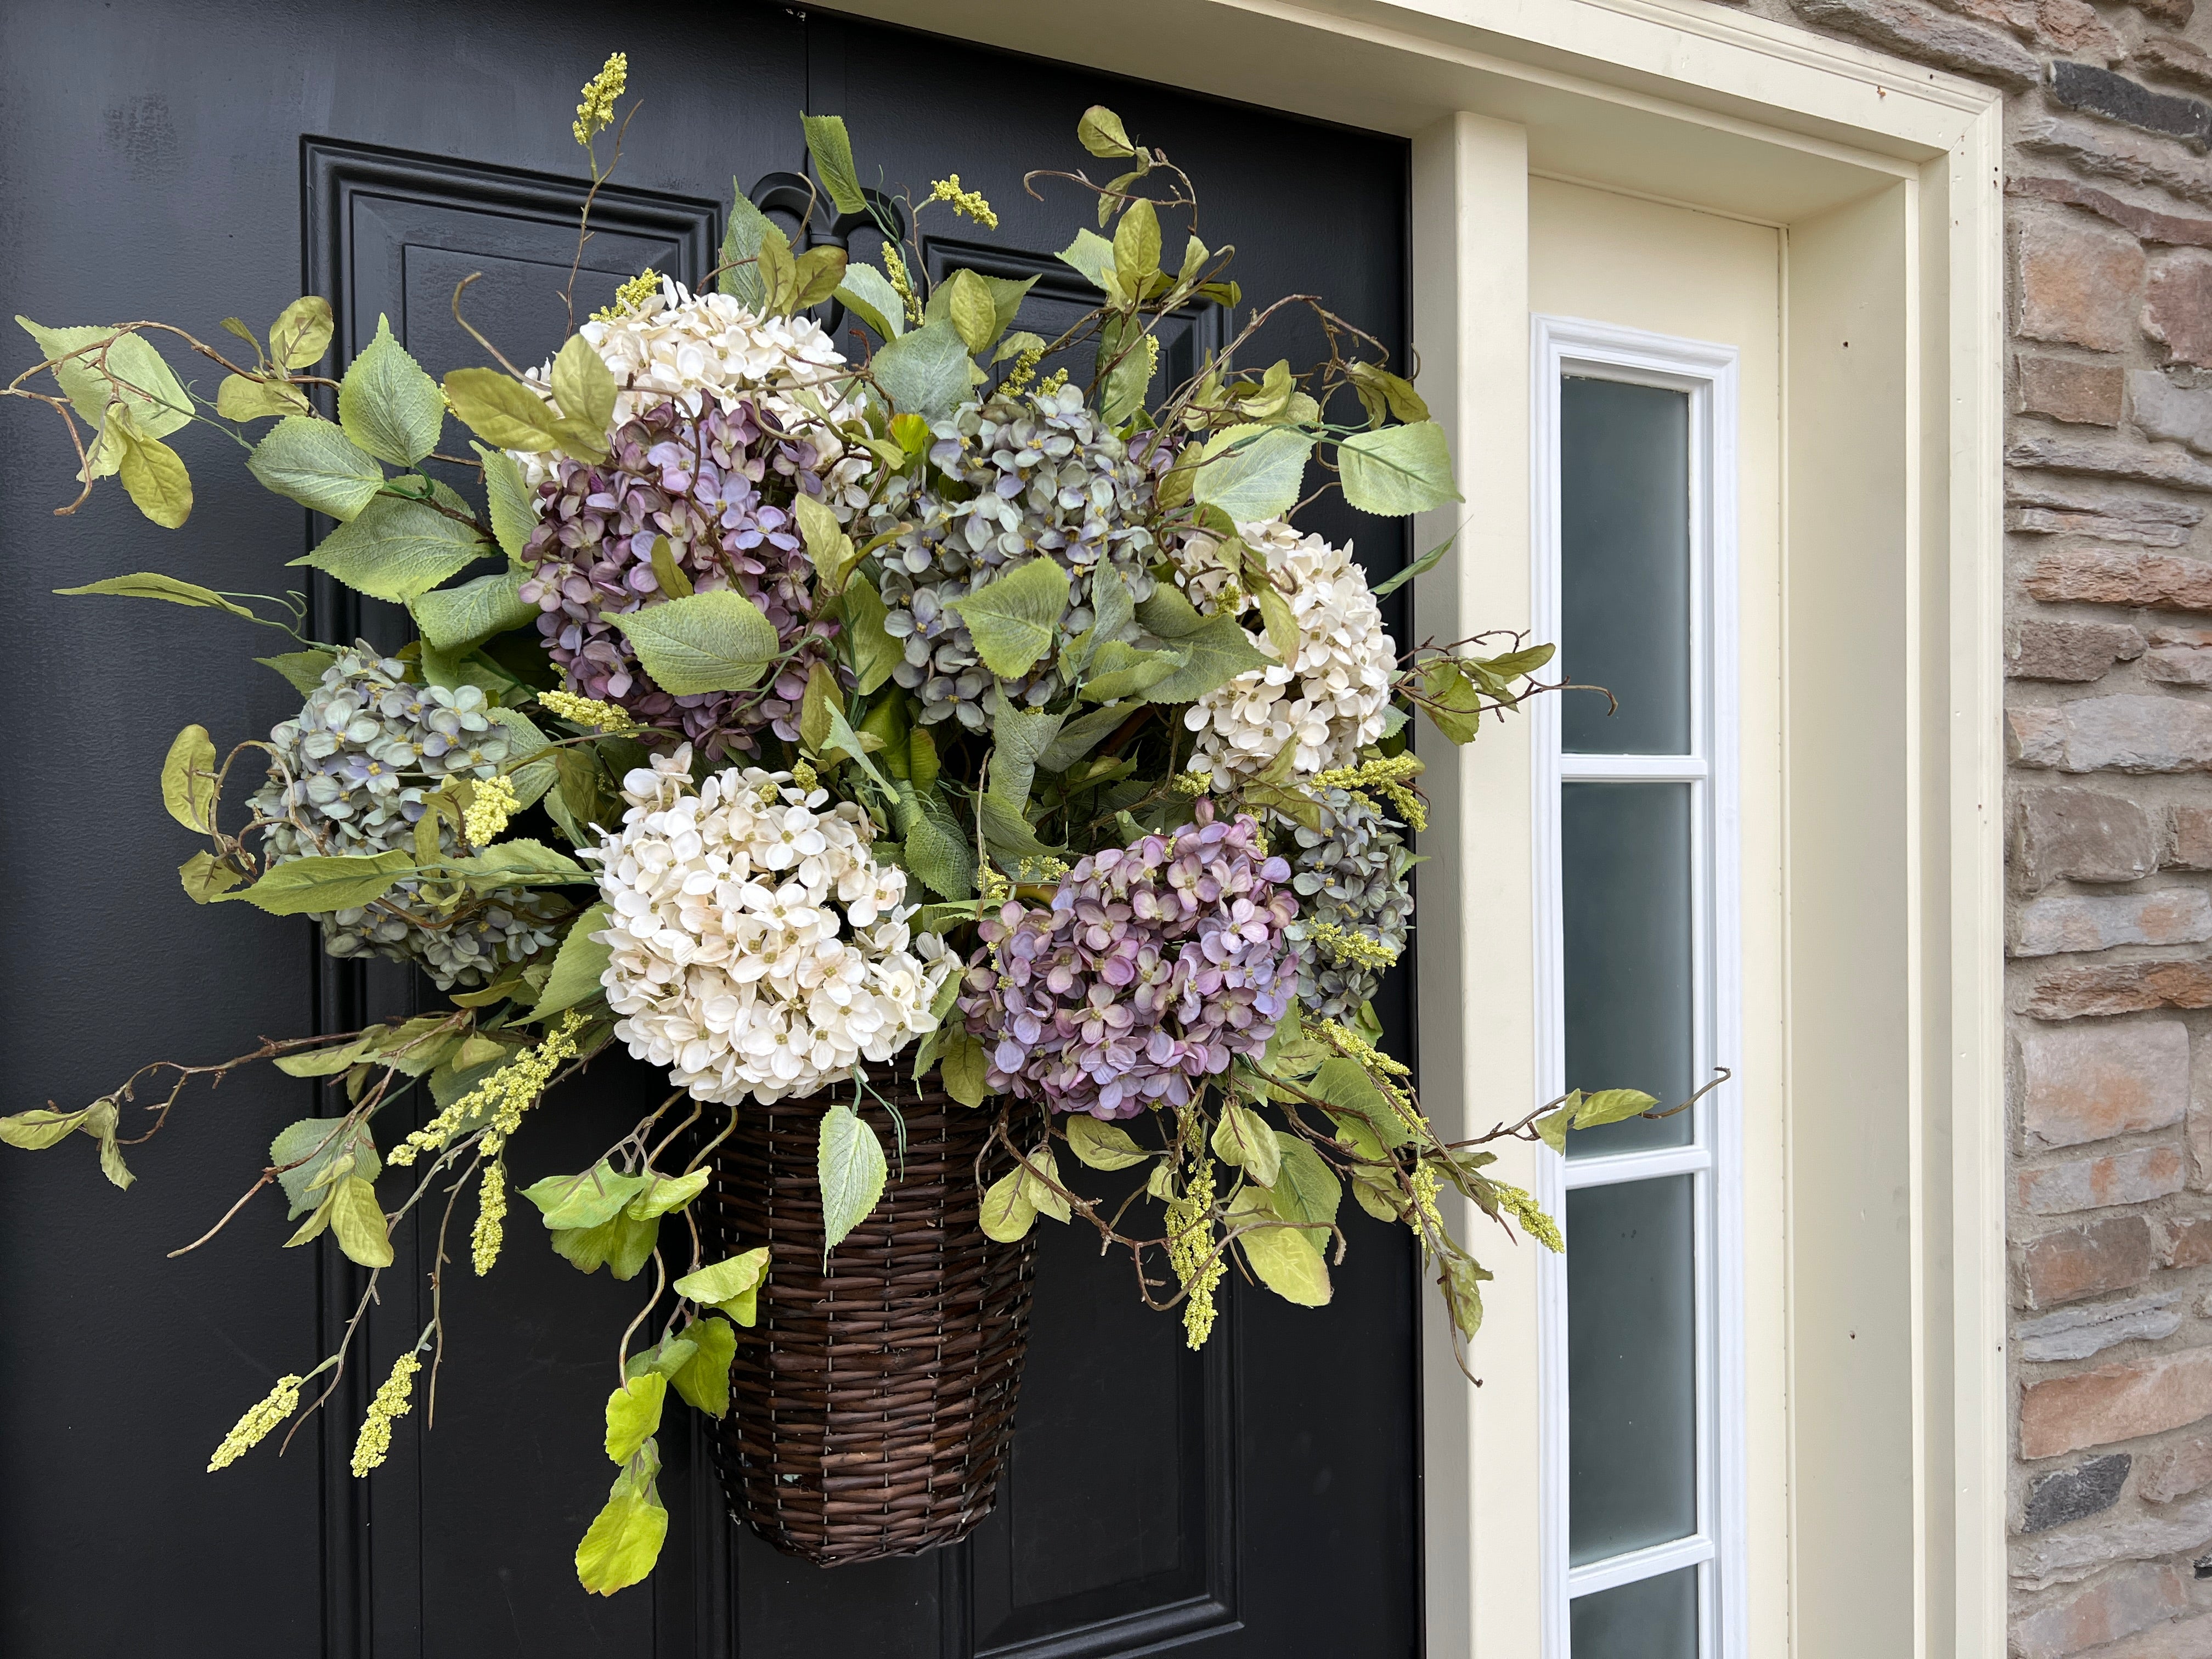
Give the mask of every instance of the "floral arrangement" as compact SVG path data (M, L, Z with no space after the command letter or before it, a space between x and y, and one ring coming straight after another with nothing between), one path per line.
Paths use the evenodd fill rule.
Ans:
M714 1417L730 1409L730 1363L770 1267L765 1247L708 1261L685 1215L745 1103L819 1098L821 1202L831 1247L878 1202L890 1160L857 1107L901 1073L997 1118L1012 1168L982 1195L988 1237L1017 1241L1042 1217L1095 1226L1199 1346L1232 1268L1297 1304L1324 1304L1347 1243L1341 1199L1419 1239L1462 1338L1477 1331L1484 1269L1443 1224L1441 1186L1554 1249L1559 1234L1528 1194L1487 1175L1490 1140L1564 1135L1650 1106L1632 1091L1570 1098L1470 1142L1438 1138L1368 1001L1406 945L1422 800L1407 724L1424 716L1455 743L1534 690L1550 647L1394 641L1376 601L1437 563L1443 547L1373 586L1351 551L1295 527L1310 478L1365 513L1396 518L1455 501L1444 434L1374 339L1305 296L1246 309L1183 170L1093 107L1077 135L1116 175L1030 174L1097 210L1061 257L1097 290L1096 307L1052 340L1019 327L1028 283L961 269L927 284L918 222L933 209L995 224L984 198L948 178L919 202L865 191L841 120L805 121L825 205L880 227L879 264L793 240L739 194L709 292L644 271L538 368L465 367L434 381L388 329L330 377L331 307L313 295L220 346L159 323L28 330L44 356L6 388L60 417L86 495L111 476L156 526L185 522L194 483L172 437L209 426L246 446L253 477L337 524L301 563L410 616L416 640L398 652L307 636L305 599L229 593L144 572L62 591L157 599L276 628L294 647L262 659L304 697L297 716L224 750L198 724L178 734L160 781L169 812L203 842L179 872L190 899L314 919L330 954L416 962L446 1000L433 1012L353 1032L279 1039L219 1064L152 1063L89 1105L0 1118L0 1139L33 1150L88 1136L114 1184L128 1187L125 1107L146 1106L157 1130L188 1086L260 1060L327 1085L327 1108L282 1130L244 1200L276 1188L307 1241L327 1233L368 1278L340 1351L279 1382L214 1451L216 1469L331 1396L403 1219L436 1194L475 1193L469 1262L482 1275L501 1258L532 1112L611 1042L665 1072L673 1091L592 1165L520 1186L555 1249L583 1272L651 1279L606 1409L614 1488L575 1557L586 1588L609 1594L649 1572L665 1530L654 1437L669 1394ZM374 1394L352 1468L374 1469L447 1335L440 1313ZM1187 384L1155 392L1162 320L1206 306L1231 312L1234 338ZM586 88L574 126L597 185L626 67L619 54ZM1319 322L1328 355L1301 371L1261 348L1269 323L1294 309ZM1139 1206L1090 1197L1063 1176L1063 1159L1137 1177ZM162 346L223 371L211 400L173 369ZM809 313L833 302L854 325L840 341Z

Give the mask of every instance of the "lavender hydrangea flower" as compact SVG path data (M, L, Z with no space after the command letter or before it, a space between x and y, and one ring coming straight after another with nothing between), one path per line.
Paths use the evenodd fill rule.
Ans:
M1200 800L1194 823L1084 857L1060 882L1048 909L1010 902L979 928L986 945L971 963L959 1005L969 1030L986 1044L988 1088L1106 1119L1129 1118L1149 1108L1187 1104L1204 1079L1226 1072L1234 1055L1261 1053L1291 1002L1297 969L1285 933L1297 914L1286 860L1263 853L1255 818L1215 821L1210 801Z
M532 570L520 597L540 606L539 629L572 692L620 705L641 721L692 742L711 756L755 753L762 726L791 741L811 660L830 660L836 624L812 616L809 562L791 507L799 494L823 494L814 446L782 432L750 403L708 409L694 419L669 402L644 411L613 434L610 459L597 467L563 459L539 491L539 521L522 555ZM674 563L698 592L733 587L761 608L787 650L799 649L769 685L749 690L672 696L651 681L611 618L665 599L652 559L655 542L665 537Z

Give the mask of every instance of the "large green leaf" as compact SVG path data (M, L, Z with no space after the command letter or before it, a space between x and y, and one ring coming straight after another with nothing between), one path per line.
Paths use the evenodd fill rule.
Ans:
M555 447L559 441L554 410L530 387L504 372L487 368L466 368L449 372L443 383L446 399L455 415L487 444L535 454Z
M181 457L167 445L139 431L126 410L112 409L108 415L106 436L118 447L118 470L127 495L147 519L165 528L180 528L189 517L193 500L191 480Z
M263 436L247 461L248 471L268 489L341 521L351 520L374 500L384 485L385 475L374 458L354 443L340 428L329 422L305 416L289 416L280 421Z
M520 466L510 454L472 441L471 445L483 464L489 519L500 546L511 560L520 562L530 537L536 526L535 498L524 480Z
M1133 710L1127 705L1091 709L1066 722L1052 744L1039 758L1038 766L1049 772L1063 772L1085 757L1129 718Z
M866 209L848 132L842 117L802 115L802 126L806 143L822 185L841 215L866 212Z
M878 385L896 412L918 414L933 422L946 418L969 392L972 362L968 348L949 319L939 319L889 342L872 359L870 368Z
M534 839L522 838L498 842L471 856L448 860L444 868L479 890L537 884L580 884L596 881L592 873L565 854Z
M1450 453L1443 428L1431 420L1364 431L1343 440L1337 453L1345 500L1356 508L1382 515L1401 516L1429 510L1462 498L1454 485Z
M560 754L527 715L520 710L494 706L486 711L490 718L507 728L514 740L514 753L521 763L513 764L508 777L522 808L534 805L551 789L557 780Z
M748 1328L757 1322L757 1294L771 1266L769 1247L760 1246L677 1279L672 1285L678 1295L723 1311Z
M257 663L274 670L304 696L312 695L319 689L323 676L337 659L335 653L327 649L315 649L279 654L272 657L254 659Z
M684 1335L696 1345L696 1350L671 1379L679 1395L695 1408L717 1420L727 1413L730 1404L730 1373L737 1346L736 1331L726 1319L702 1318L686 1328Z
M941 897L955 901L973 896L976 861L972 840L966 836L950 809L933 788L918 792L910 781L897 785L902 807L905 866Z
M611 428L618 391L613 374L596 349L580 334L571 336L554 359L550 377L551 390L563 417L602 434Z
M609 1596L649 1577L663 1546L668 1526L668 1513L649 1487L641 1492L626 1491L618 1481L607 1503L594 1518L576 1550L574 1559L579 1582L587 1592Z
M350 522L342 524L310 554L290 563L321 569L350 587L375 598L398 603L415 599L494 550L474 527L451 518L428 502L386 494L369 503Z
M395 340L386 318L380 315L375 337L349 368L341 384L338 402L340 421L346 436L368 453L398 466L410 467L435 448L446 410L439 386Z
M879 1140L872 1128L841 1101L824 1114L820 1127L817 1166L822 1200L826 1249L834 1249L876 1206L886 1182L888 1168Z
M864 577L849 583L843 592L844 632L859 693L867 696L880 689L903 659L903 647L885 630L887 610L873 582Z
M1064 715L1039 710L1024 711L1010 703L999 686L993 685L986 699L986 710L990 719L994 746L990 764L988 790L1016 810L1026 808L1040 757L1049 750L1060 730Z
M1102 290L1108 290L1115 264L1114 246L1108 240L1088 229L1078 231L1069 247L1060 252L1058 257Z
M1263 1187L1273 1186L1280 1170L1284 1146L1275 1130L1251 1108L1234 1100L1223 1105L1211 1142L1213 1152L1226 1164L1243 1168L1250 1179Z
M752 602L732 590L717 590L651 605L612 617L658 686L674 696L749 689L758 683L781 650L775 629Z
M1274 659L1260 651L1234 617L1224 614L1206 618L1197 629L1174 641L1175 647L1185 654L1182 665L1141 689L1143 700L1163 704L1189 703L1240 675L1271 665Z
M156 573L141 572L106 579L77 586L52 590L57 595L75 596L92 594L157 599L191 607L216 609L250 620L258 620L253 612L203 586Z
M978 813L985 841L994 857L1008 865L1052 854L1056 849L1040 842L1023 812L993 793L987 793L978 798Z
M330 1227L345 1256L358 1265L371 1267L388 1267L395 1258L385 1217L372 1182L357 1172L337 1180L332 1188L330 1212Z
M1097 648L1081 688L1082 699L1090 702L1112 702L1147 690L1189 665L1190 653L1181 645L1158 651L1141 650L1125 642L1109 640Z
M68 359L57 364L55 376L77 413L91 426L103 426L110 404L120 400L137 433L157 439L179 428L191 419L191 399L157 349L138 333L118 336L115 328L94 325L53 329L42 326L19 314L15 319L50 359ZM89 349L112 340L104 350Z
M323 357L334 334L335 316L328 301L318 295L306 295L289 304L270 327L270 355L287 369L300 370L313 367Z
M295 1122L278 1133L270 1146L270 1162L290 1206L288 1218L295 1219L316 1208L334 1178L330 1173L334 1166L373 1182L381 1170L381 1163L367 1126L341 1118L312 1118Z
M980 1224L986 1236L998 1242L1012 1243L1026 1235L1033 1224L1037 1212L1026 1191L1033 1183L1024 1181L1025 1171L1018 1168L1000 1177L985 1193L981 1208Z
M604 902L593 905L577 919L564 939L538 1000L532 1011L532 1018L545 1017L565 1010L601 992L601 977L611 959L611 945L592 937L605 929L611 914Z
M967 625L978 653L993 673L1009 679L1026 675L1050 650L1068 599L1069 582L1066 570L1050 557L1038 556L1011 568L996 580L949 604Z
M847 265L835 295L887 342L898 338L905 331L906 321L903 301L884 273L869 264L853 261Z
M172 817L186 828L202 835L210 833L215 824L216 751L205 729L195 723L184 728L174 740L165 761L161 780L164 803Z
M1145 1161L1150 1155L1119 1125L1103 1121L1084 1112L1070 1113L1064 1120L1068 1145L1081 1162L1091 1168L1111 1170L1130 1167Z
M1313 436L1293 427L1249 424L1231 427L1206 441L1192 473L1192 493L1198 502L1216 507L1238 522L1276 518L1287 512L1300 499L1304 467L1314 444Z
M519 598L519 588L530 573L526 569L513 567L453 587L421 593L409 605L422 637L441 652L458 652L496 635L533 623L541 608Z
M652 1185L650 1176L618 1173L604 1159L580 1175L549 1176L522 1189L521 1195L538 1207L547 1229L558 1231L594 1228L626 1212L633 1200Z
M1286 1220L1303 1223L1334 1223L1340 1203L1341 1182L1323 1158L1304 1139L1291 1133L1279 1136L1280 1169L1269 1194L1274 1210ZM1318 1253L1326 1252L1332 1234L1316 1226L1299 1231L1299 1237Z
M592 1228L552 1230L549 1239L555 1251L586 1274L605 1265L614 1279L623 1282L635 1277L652 1257L660 1223L659 1217L639 1220L624 1212Z
M668 1380L658 1372L648 1371L626 1381L625 1385L611 1392L605 1408L605 1446L608 1458L617 1463L626 1463L657 1431L660 1424Z
M1239 1235L1237 1241L1255 1275L1273 1291L1295 1304L1308 1306L1325 1305L1331 1298L1330 1279L1324 1257L1305 1243L1303 1231L1280 1222L1265 1190L1248 1187L1231 1205L1225 1218L1232 1228L1250 1228Z
M412 854L404 848L392 848L374 855L303 856L275 866L252 886L222 896L227 899L242 899L272 915L320 914L365 906L388 890L396 881L414 871Z
M733 179L733 196L718 261L721 267L718 280L719 289L757 313L765 313L770 295L761 266L763 245L780 244L786 257L790 253L787 235L752 203L743 185Z

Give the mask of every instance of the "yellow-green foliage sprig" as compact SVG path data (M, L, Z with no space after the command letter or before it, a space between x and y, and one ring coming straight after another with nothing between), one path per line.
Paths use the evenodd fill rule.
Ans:
M386 1461L391 1445L392 1420L410 1412L412 1380L422 1364L418 1354L412 1350L398 1358L390 1375L374 1395L358 1435L351 1460L351 1474L361 1479Z
M522 1114L534 1104L562 1063L578 1053L576 1034L583 1022L580 1010L568 1009L538 1046L522 1052L393 1148L387 1161L397 1166L411 1165L423 1152L441 1152L471 1119L488 1115L491 1121L480 1143L486 1158L495 1157L519 1125Z
M578 143L588 149L598 134L612 124L614 106L626 89L627 58L623 52L611 53L601 70L583 86L572 130Z
M244 1413L219 1444L206 1468L210 1473L232 1464L262 1441L274 1428L291 1416L298 1407L303 1376L288 1375L280 1377L270 1394Z

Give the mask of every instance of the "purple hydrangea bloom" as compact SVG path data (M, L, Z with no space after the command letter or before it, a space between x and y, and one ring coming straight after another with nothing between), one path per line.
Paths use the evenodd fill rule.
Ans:
M969 1030L985 1042L990 1089L1106 1119L1128 1118L1148 1108L1188 1104L1204 1079L1227 1072L1234 1055L1260 1054L1291 1003L1298 969L1285 932L1297 914L1285 860L1262 853L1251 816L1219 823L1202 799L1194 823L1085 857L1060 881L1048 909L1011 902L979 927L985 945L971 963L959 1005Z
M762 726L792 741L811 660L830 660L836 623L812 617L809 562L791 507L800 492L819 497L823 489L813 446L785 435L749 403L690 418L669 403L646 411L613 434L608 461L596 467L564 459L539 491L539 521L522 555L532 570L520 597L540 606L539 629L571 691L620 705L642 722L684 738L713 757L755 753ZM762 609L786 648L801 647L770 684L749 690L673 696L652 683L611 617L662 599L651 556L660 537L697 592L734 587Z

